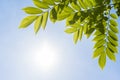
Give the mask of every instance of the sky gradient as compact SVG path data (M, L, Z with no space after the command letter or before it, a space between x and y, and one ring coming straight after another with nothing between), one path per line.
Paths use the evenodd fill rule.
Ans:
M33 5L32 0L19 0L21 1L15 0L1 0L0 11L0 80L119 80L120 78L120 52L117 56L117 59L115 63L109 60L107 60L107 62L106 67L102 71L98 65L97 60L98 59L92 59L92 54L93 50L92 48L94 43L92 41L92 36L88 39L85 38L87 37L83 37L82 41L78 42L78 44L74 44L72 39L72 35L69 35L64 32L65 28L65 23L64 21L60 22L58 22L54 24L49 21L48 21L45 32L44 30L43 32L42 28L36 36L33 29L33 24L28 27L29 28L23 29L18 29L20 22L26 15L21 9L24 7ZM43 42L47 42L49 43L57 50L56 55L58 59L57 60L54 67L47 71L43 71L40 69L35 67L32 61L33 57L36 53L37 51L39 52ZM119 48L119 53L120 51L120 46ZM120 18L118 21L120 22Z

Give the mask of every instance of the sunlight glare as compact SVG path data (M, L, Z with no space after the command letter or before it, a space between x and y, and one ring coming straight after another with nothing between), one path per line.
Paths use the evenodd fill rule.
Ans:
M54 68L54 66L57 62L56 63L57 59L57 53L55 47L54 47L47 42L44 42L40 49L38 50L40 51L37 51L34 58L34 62L35 66L43 70L48 70L52 68L53 66Z

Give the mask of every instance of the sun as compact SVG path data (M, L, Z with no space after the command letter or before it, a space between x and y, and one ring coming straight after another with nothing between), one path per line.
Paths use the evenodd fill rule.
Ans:
M57 59L57 51L55 47L52 46L54 45L49 44L51 43L45 42L41 45L40 49L36 50L38 51L34 54L34 65L37 66L35 67L45 71L47 71L51 69L56 65L58 57Z

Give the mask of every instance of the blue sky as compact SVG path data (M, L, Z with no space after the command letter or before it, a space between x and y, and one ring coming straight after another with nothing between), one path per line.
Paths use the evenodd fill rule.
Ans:
M100 69L97 62L97 59L92 59L92 53L93 49L92 48L94 43L92 42L91 41L92 37L89 38L91 39L85 39L87 38L83 37L82 41L75 45L74 44L72 40L72 35L69 35L64 32L65 26L65 22L58 22L54 24L49 21L48 21L46 30L45 31L41 30L36 36L33 30L33 25L30 26L26 29L18 29L21 19L27 15L21 10L24 7L33 5L31 0L19 0L21 1L15 0L1 0L0 11L0 80L119 80L120 78L120 52L117 56L117 60L115 63L107 59L107 63L105 69L103 70ZM36 51L40 52L39 51L42 46L43 42L47 42L57 50L56 55L58 59L52 69L47 71L47 72L41 70L41 69L34 67L34 65L32 61L33 57L36 53Z

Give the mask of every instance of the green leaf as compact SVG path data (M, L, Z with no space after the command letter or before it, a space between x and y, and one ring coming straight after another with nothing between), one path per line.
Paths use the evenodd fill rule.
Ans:
M38 8L32 7L27 7L22 9L28 14L39 14L43 12L43 11Z
M118 19L118 16L115 14L110 14L111 17L115 19Z
M44 0L42 1L50 5L54 5L54 1L58 1L57 2L61 0Z
M92 5L95 6L97 5L96 0L88 0L91 1Z
M39 16L36 20L34 26L34 31L36 34L39 30L41 26L42 20L42 18L44 16Z
M81 8L86 9L87 9L87 8L84 3L83 0L78 0L79 4L80 4Z
M67 16L66 22L66 26L69 26L74 24L76 22L74 21L73 20L73 19L75 15L76 14L71 14L68 18Z
M118 41L117 41L113 39L109 36L108 35L108 39L111 44L115 46L118 46Z
M108 41L107 45L114 53L118 53L118 49L109 42Z
M113 31L109 30L108 33L111 37L113 39L117 41L118 41L118 37L117 36Z
M110 24L114 26L118 26L118 24L115 20L111 19L110 22Z
M118 33L119 33L119 32L118 28L112 25L110 25L110 28L113 32Z
M98 52L94 52L92 58L96 58L101 55L100 54L99 52Z
M84 3L88 8L92 8L93 6L91 1L89 0L84 0Z
M105 44L105 40L103 39L101 40L96 42L96 45L95 43L94 48L97 48L104 45Z
M46 12L43 14L43 18L42 23L41 25L43 29L45 29L48 17L48 12Z
M102 69L105 67L106 63L106 55L104 51L103 54L102 52L99 58L99 62L98 60L99 65L101 68Z
M68 6L66 7L64 7L63 11L67 13L71 13L75 11L70 7Z
M78 29L81 29L79 28L83 26L79 26L81 25L78 23L76 23L70 26Z
M56 10L58 6L55 6L50 12L50 16L49 16L51 21L54 22L56 22L57 18L57 10Z
M84 34L87 34L88 30L88 24L84 24Z
M101 40L105 38L105 37L104 33L103 35L99 35L95 37L94 38L92 41L97 41Z
M64 31L69 34L76 32L78 30L75 28L68 28Z
M60 2L62 0L55 0L55 2Z
M78 11L80 11L81 10L79 5L77 3L73 2L71 2L71 4L72 8Z
M114 53L111 52L109 48L106 48L106 53L109 59L113 61L116 61L116 57L115 57Z
M102 33L98 30L96 30L94 34L95 36L102 35Z
M79 39L81 40L83 35L83 31L84 27L82 26L81 25L79 32Z
M94 32L95 28L91 28L87 30L86 35L88 39L92 34Z
M95 58L99 56L99 54L100 56L102 52L104 52L105 47L103 46L100 47L95 49L94 53L93 54L93 58Z
M24 18L21 23L19 27L20 28L26 28L27 27L35 21L38 17L39 16L28 16Z
M74 35L73 40L75 44L76 44L79 38L79 31L75 31L77 32L74 32Z
M57 16L57 20L63 20L70 16L70 13L63 13L65 12L62 13Z
M33 3L38 7L44 9L48 9L49 7L50 6L46 3L38 0L33 0Z

